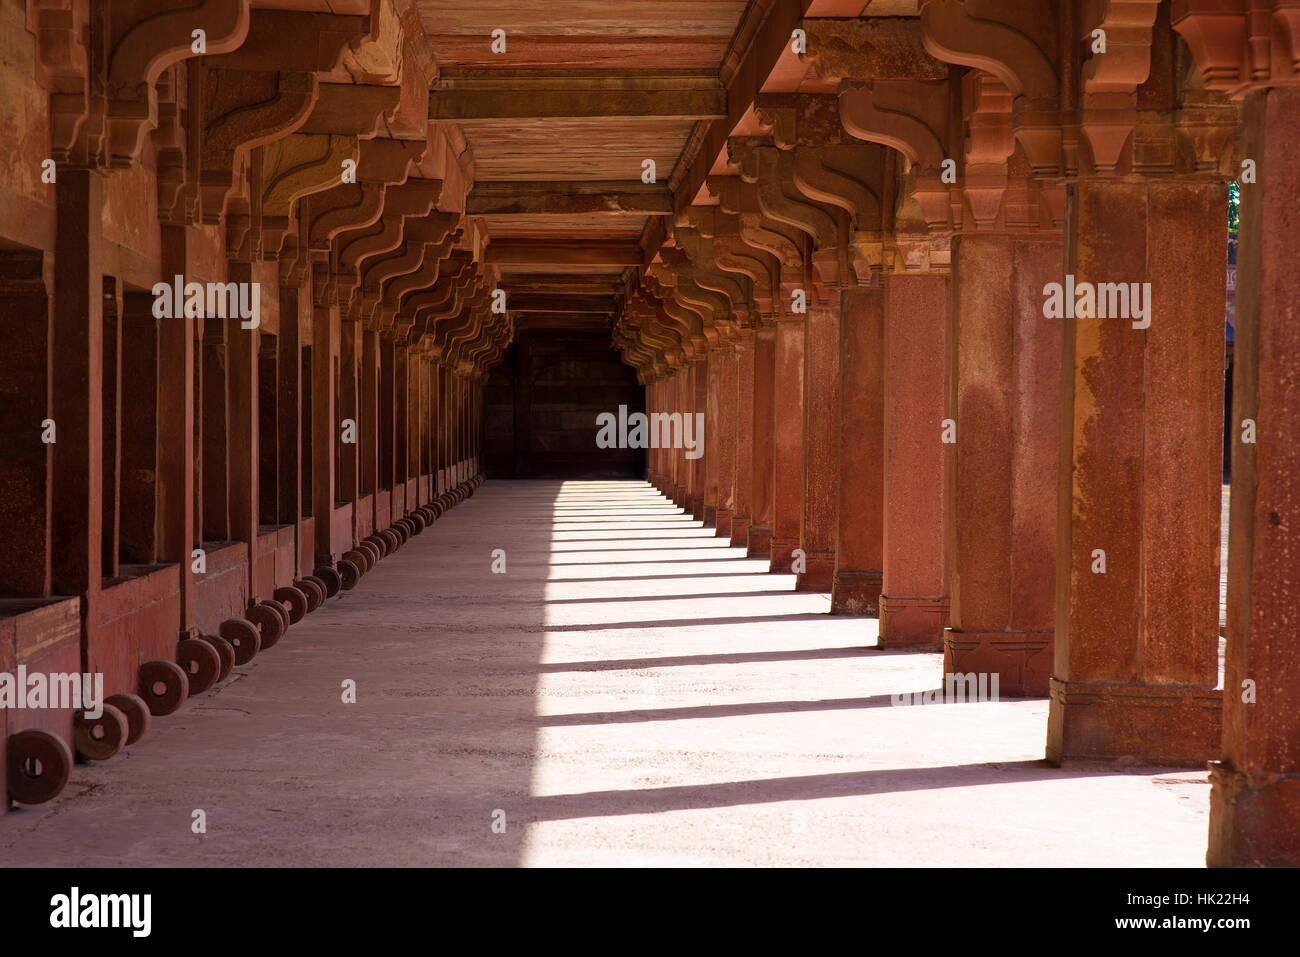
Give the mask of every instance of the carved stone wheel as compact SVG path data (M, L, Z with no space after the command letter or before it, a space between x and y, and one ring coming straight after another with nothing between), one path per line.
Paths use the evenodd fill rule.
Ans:
M133 745L144 737L149 731L151 724L151 716L146 702L136 694L126 693L120 693L108 697L105 703L115 707L125 715L128 725L127 745Z
M209 643L216 650L221 661L221 669L218 675L218 682L223 681L228 677L235 663L235 650L229 641L218 635L200 635L198 639Z
M236 665L246 665L261 649L260 631L257 626L247 619L228 619L222 622L219 629L221 636L231 644L234 650Z
M188 638L179 642L177 652L177 661L187 676L188 696L200 695L213 687L219 679L221 670L221 661L217 650L211 645L196 638Z
M125 745L129 736L129 725L126 717L121 710L105 702L102 708L102 714L97 718L88 718L82 710L74 712L74 742L77 753L88 760L105 761L117 755Z
M56 797L67 783L73 762L73 753L61 737L42 729L27 729L9 736L6 743L7 783L8 795L12 800L25 805L39 805Z
M322 565L315 568L312 574L326 584L327 597L332 598L338 594L342 586L341 576L332 566Z
M175 662L155 659L140 666L139 673L140 696L144 699L153 717L171 714L178 710L188 696L188 679L185 671Z
M273 597L277 600L284 603L288 608L291 623L296 624L308 613L308 598L299 588L292 586L285 586L274 590Z
M281 609L277 611L279 603L275 602L275 607L268 603L259 603L250 607L245 613L245 617L259 629L260 637L260 649L266 649L273 646L282 638L286 631L287 614Z
M343 584L342 586L344 590L350 590L355 587L360 578L360 570L354 563L344 558L337 563L337 567L342 577Z

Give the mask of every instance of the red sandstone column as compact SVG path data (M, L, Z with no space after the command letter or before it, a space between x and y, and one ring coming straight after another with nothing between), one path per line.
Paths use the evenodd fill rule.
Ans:
M437 435L435 441L434 469L435 475L434 486L435 494L440 495L446 490L445 475L445 455L447 406L446 385L446 373L441 364L435 364L434 390L436 397L435 422ZM382 395L379 403L382 409Z
M406 491L409 474L409 420L408 415L410 362L408 345L399 341L395 346L394 419L395 442L394 449L394 490L400 489L401 508L395 512L394 518L404 515L409 508Z
M375 513L379 454L378 390L379 386L379 339L377 331L361 331L361 363L359 414L357 419L360 454L360 494L371 496L371 513L368 517L374 527L378 528L378 517Z
M1222 758L1211 765L1209 866L1300 866L1300 644L1295 627L1300 601L1300 389L1296 379L1300 342L1295 303L1300 296L1294 262L1294 225L1300 215L1300 154L1300 89L1284 88L1250 93L1244 102L1244 155L1257 161L1258 183L1242 186L1234 355L1233 414L1227 426L1233 439L1227 614L1227 653L1224 685ZM1254 443L1246 442L1247 421L1254 423Z
M196 331L202 319L177 318L161 320L159 335L158 389L160 398L158 414L158 467L159 561L178 564L180 571L181 601L181 632L193 628L193 580L191 552L197 543L195 496L195 365ZM186 275L189 250L189 230L185 227L162 226L162 276Z
M723 349L719 347L710 350L705 371L705 407L704 455L700 462L704 469L704 508L703 527L715 527L716 515L719 496L721 461L720 447L722 430L721 423L721 407L723 384Z
M747 547L749 531L752 521L753 471L753 451L754 361L755 354L753 330L743 330L741 339L735 346L736 383L734 413L735 452L733 502L730 542L733 547Z
M839 477L837 455L839 424L840 372L840 290L828 289L828 304L810 306L805 322L803 455L803 478L800 545L805 554L805 569L797 578L797 591L830 592L834 575Z
M248 543L247 568L250 600L268 596L255 595L257 543L259 520L258 487L258 357L260 350L260 328L241 329L241 321L237 316L226 320L228 351L228 419L229 519L232 540ZM250 263L230 262L228 279L232 282L251 284L255 279Z
M217 317L201 319L201 366L198 385L201 398L200 439L202 452L200 461L201 497L201 538L208 542L224 542L230 539L229 480L229 406L230 396L227 378L227 332L225 321Z
M690 512L690 463L686 461L686 451L679 446L672 450L673 475L672 484L673 493L672 500L686 512ZM692 402L693 364L677 370L676 402L672 408L684 423Z
M279 328L277 339L278 469L278 521L294 527L298 575L310 574L315 565L314 552L302 538L301 522L303 517L302 365L301 312L309 295L300 285L282 285L280 289Z
M690 474L691 486L690 510L693 517L702 522L704 518L705 480L705 455L699 455L706 447L699 434L699 418L695 415L702 412L707 426L707 387L710 363L706 358L691 366L691 398L690 409L692 416L690 424L692 439L697 444L693 454L696 458L687 460ZM687 427L684 415L683 428L683 446Z
M338 452L340 483L337 493L339 500L354 503L353 527L355 532L360 494L360 462L362 421L359 405L359 385L358 366L363 347L361 341L364 334L361 322L344 318L341 325L339 368L338 415L340 423ZM342 422L350 418L355 426L352 444L343 442Z
M419 493L421 420L420 385L421 358L412 348L408 353L407 414L407 476L413 487L407 506L408 511L417 506Z
M312 494L314 521L315 556L318 562L332 564L342 544L334 540L335 472L335 451L337 440L334 379L334 367L340 333L338 306L332 303L328 305L316 305L313 310L312 387Z
M1063 319L1064 352L1055 647L1047 747L1048 759L1131 755L1153 763L1198 766L1219 750L1221 692L1216 690L1226 237L1226 187L1165 181L1123 182L1083 179L1068 190L1066 272L1081 282L1151 282L1150 328L1137 330L1126 319Z
M645 410L647 418L647 422L651 421L652 414L657 410L656 387L657 383L652 381L644 385L643 389ZM657 449L650 448L647 442L645 478L652 486L656 484L657 466ZM649 430L647 425L647 440L649 436Z
M257 359L259 399L258 406L258 493L259 524L274 525L278 524L279 453L278 446L279 424L278 419L279 405L276 393L278 385L277 350L277 336L271 335L262 338ZM270 288L278 298L278 281L262 285L264 298Z
M999 674L1000 694L1046 696L1051 677L1056 523L1056 469L1059 453L1060 321L1043 318L1043 287L1063 279L1063 238L1049 235L1038 241L972 232L953 240L953 416L956 426L950 490L951 627L945 634L944 672Z
M747 556L769 559L771 554L775 432L775 382L776 324L770 323L756 328L754 344L752 433L753 449L751 458L752 474L751 522L747 543Z
M396 360L394 343L391 338L382 338L379 344L380 361L379 384L379 488L391 491L394 485L394 453L395 431L394 405L395 387L395 364ZM444 456L447 450L446 437L444 427ZM399 516L393 515L389 518L390 522ZM447 387L444 376L444 396Z
M943 420L948 417L946 390L949 325L949 281L946 275L889 275L885 281L885 470L884 561L880 607L880 646L940 650L948 615L944 521L946 505L946 446L942 441Z
M717 414L715 454L718 488L715 521L718 536L730 539L731 535L735 496L736 456L736 381L737 375L735 346L727 345L715 353L718 365L719 396Z
M440 362L434 361L431 387L434 397L433 422L435 432L432 451L433 493L436 497L446 490L443 481L446 405L445 382L445 374Z
M119 569L119 551L121 524L121 478L123 413L122 392L123 300L121 283L114 277L104 276L102 303L104 312L102 413L103 419L101 558L103 578L117 578Z
M674 493L674 466L671 449L661 447L658 451L658 457L660 472L660 483L658 487L663 494L671 501ZM675 403L675 379L671 373L659 380L659 411L666 414L671 414Z
M840 332L840 403L838 455L839 474L835 568L832 590L831 614L878 615L883 570L885 371L884 288L879 285L869 288L851 288L844 291Z
M773 385L774 422L773 431L772 527L769 568L773 572L791 572L800 543L803 490L803 432L805 328L802 318L786 317L776 322L776 335Z

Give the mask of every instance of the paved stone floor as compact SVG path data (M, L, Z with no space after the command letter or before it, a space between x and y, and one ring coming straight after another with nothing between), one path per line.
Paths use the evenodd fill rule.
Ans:
M891 707L891 696L939 686L940 655L877 652L875 620L827 617L828 595L794 594L792 576L770 575L639 482L491 482L367 576L356 589L293 627L285 639L106 765L77 765L65 793L49 805L0 816L0 865L736 865L1203 866L1209 793L1205 772L1087 766L1053 769L1042 762L1046 701ZM206 812L207 834L191 833L193 810ZM356 681L357 703L341 703L343 680ZM492 574L493 549L505 550L506 573Z

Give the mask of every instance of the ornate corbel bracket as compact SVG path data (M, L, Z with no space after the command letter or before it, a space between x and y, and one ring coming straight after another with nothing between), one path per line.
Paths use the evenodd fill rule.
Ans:
M303 123L314 105L317 93L317 78L311 73L281 73L277 71L222 70L205 68L199 71L203 121L199 181L203 223L219 223L225 212L227 200L239 177L243 159L251 149L292 133Z

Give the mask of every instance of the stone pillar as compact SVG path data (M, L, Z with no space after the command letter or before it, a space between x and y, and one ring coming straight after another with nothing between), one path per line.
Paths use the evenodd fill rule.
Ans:
M686 512L690 513L690 477L684 449L676 446L672 452L674 474L673 479L673 501ZM693 394L691 388L694 366L685 366L677 371L674 377L675 383L675 398L674 411L678 413L684 422L689 413Z
M703 522L704 518L705 480L705 455L699 455L706 447L701 440L697 426L699 421L695 414L703 414L707 424L707 389L709 373L709 362L706 358L691 366L691 383L690 408L692 416L691 427L693 439L697 444L695 452L696 458L686 460L690 474L691 489L690 510L693 517ZM685 420L683 426L683 434L686 430Z
M395 383L395 346L391 338L382 338L379 344L379 394L378 405L379 439L378 445L379 455L378 478L379 488L391 490L394 485L395 428L394 409ZM444 434L444 453L446 447ZM444 391L447 386L444 379Z
M703 524L705 528L715 526L719 493L721 460L719 450L721 435L720 409L722 386L722 351L720 347L710 350L708 361L704 370L705 380L705 427L703 447L704 455L701 461L704 468L704 505Z
M360 366L363 347L361 340L365 334L359 321L344 319L341 326L339 373L338 415L340 420L339 463L340 486L337 493L339 500L352 502L354 506L354 529L357 517L355 511L360 508L361 487L360 483L362 415L360 409ZM343 424L350 419L354 425L352 442L344 442Z
M0 413L0 487L0 527L5 547L0 548L0 594L25 597L42 597L50 593L51 555L49 497L53 446L42 441L43 423L49 416L52 316L44 274L44 255L38 250L0 250L0 314L4 317L0 332L0 379L4 384L5 394Z
M409 423L408 419L410 362L408 346L402 341L395 344L394 385L394 490L401 489L402 509L395 514L395 518L405 514L410 506L406 501L406 486L409 475Z
M447 466L447 373L440 363L434 367L433 389L438 398L438 406L435 415L438 435L433 444L434 450L433 468L434 474L434 492L440 495L447 490L446 472ZM520 415L520 393L525 392L523 378L515 388L515 455L519 457Z
M431 418L433 403L430 384L432 371L431 362L428 353L423 353L418 357L419 379L419 393L418 412L420 424L419 462L418 475L427 483L431 468L431 443L433 435ZM427 504L432 497L427 484L419 504Z
M227 378L227 322L215 316L202 319L200 388L201 392L201 539L207 542L223 542L230 540L229 477L229 406L230 396Z
M735 344L736 383L734 412L735 426L735 451L733 505L730 542L733 547L747 547L749 532L752 522L752 508L754 477L754 379L755 353L754 334L752 330L742 330L742 339Z
M773 382L773 468L772 529L769 565L770 572L791 572L800 540L803 504L803 433L805 325L801 318L787 317L777 322Z
M408 349L407 416L407 476L414 486L411 498L407 503L408 511L418 505L420 466L421 420L420 385L422 359L414 349Z
M718 489L715 525L718 536L730 539L735 506L737 390L737 363L735 348L728 344L715 352L718 368L718 402L715 431L716 439L714 450Z
M302 360L300 326L300 287L296 285L280 285L279 333L277 339L277 391L279 440L278 445L279 469L278 483L279 523L296 526L302 517L302 478L301 471L302 449L300 432L302 419ZM299 554L299 571L313 556Z
M838 445L839 474L835 568L832 590L831 614L878 615L882 585L884 498L885 367L884 288L880 285L844 290L840 331L840 399Z
M880 646L940 650L949 610L946 575L945 516L946 509L945 470L947 445L942 442L943 419L947 418L946 383L949 324L949 278L941 274L894 274L885 278L885 389L884 561L880 607Z
M804 570L798 575L796 589L802 591L830 592L834 575L839 476L837 456L840 402L840 290L828 288L826 304L810 305L804 325L803 483L799 546L804 552Z
M1043 317L1043 288L1062 281L1063 238L1049 234L1039 239L973 232L953 239L953 353L951 390L957 441L953 447L950 492L951 626L945 634L944 673L998 674L1000 694L1047 696L1052 666L1058 446L1061 339L1060 321Z
M1234 354L1233 413L1227 427L1233 441L1227 613L1227 646L1221 759L1211 764L1210 834L1207 862L1210 866L1300 866L1300 657L1294 619L1300 598L1300 391L1295 380L1300 338L1294 304L1299 294L1294 266L1294 224L1300 213L1300 160L1294 147L1300 134L1300 89L1292 87L1251 92L1244 101L1244 156L1256 160L1258 182L1242 185Z
M1154 763L1196 767L1219 751L1221 695L1217 686L1219 553L1226 241L1226 186L1152 179L1133 183L1083 177L1068 191L1065 271L1080 283L1150 283L1148 328L1137 328L1126 318L1064 318L1063 398L1057 560L1055 661L1051 687L1047 755L1054 764L1071 757L1131 756Z
M160 321L158 347L158 439L157 505L159 521L158 561L177 563L180 568L182 611L181 632L193 627L193 574L191 552L198 543L196 522L195 435L196 398L195 365L196 339L203 320L177 317ZM186 227L164 225L162 229L162 276L186 275L190 233Z
M104 329L103 334L103 384L102 407L103 424L101 564L103 578L116 578L118 573L121 510L121 475L123 412L122 387L123 308L121 283L114 277L103 278Z
M311 400L312 496L314 520L315 556L317 563L332 564L344 544L334 541L335 473L335 453L338 437L335 401L335 367L340 329L338 306L330 295L326 302L315 304L312 312L313 334Z
M258 489L258 357L260 349L260 327L243 329L241 320L236 316L225 320L228 348L229 428L228 470L229 480L229 515L231 539L248 543L249 596L254 599L268 597L255 595L257 541L259 520ZM254 277L250 263L230 262L230 282L252 284Z
M769 323L756 328L754 346L752 424L753 448L751 459L752 473L751 523L747 541L747 556L770 559L772 543L773 488L775 463L775 397L776 324Z
M659 450L657 444L648 446L647 451L645 479L651 484L657 487L658 465ZM653 414L660 410L658 402L658 382L652 381L644 386L645 407L648 423Z
M278 502L280 458L278 445L279 433L279 405L277 390L279 378L278 361L278 335L261 336L258 358L259 397L258 406L258 484L259 524L271 526L278 524L280 510Z

